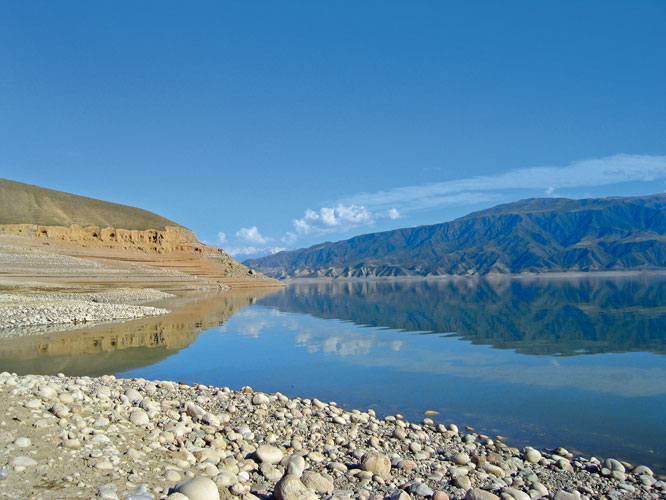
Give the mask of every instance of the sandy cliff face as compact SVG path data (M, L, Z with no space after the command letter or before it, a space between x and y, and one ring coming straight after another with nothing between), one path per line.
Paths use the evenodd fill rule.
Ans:
M138 274L148 268L177 273L197 280L234 287L261 286L281 286L276 282L237 262L222 250L199 242L192 231L181 227L167 226L162 230L130 230L118 228L74 225L68 226L46 226L30 224L0 224L0 234L10 238L15 237L15 241L5 242L17 248L21 247L28 251L47 251L51 253L96 260L106 267L118 267L135 269ZM48 270L35 269L34 275L28 276L37 279L42 278ZM22 278L29 277L23 274Z
M25 236L60 241L77 245L110 248L118 248L163 254L176 251L204 251L196 249L207 246L198 242L193 232L184 228L168 226L163 230L130 230L110 227L102 228L94 226L85 227L75 224L68 227L60 226L45 226L30 224L8 224L0 226L0 232L20 236Z

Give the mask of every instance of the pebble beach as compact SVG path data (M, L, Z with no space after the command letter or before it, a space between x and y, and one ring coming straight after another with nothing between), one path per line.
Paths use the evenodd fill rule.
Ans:
M32 375L19 376L5 372L0 377L0 498L30 499L71 498L205 500L231 499L324 500L403 500L416 499L521 500L538 499L573 500L666 499L666 482L646 465L628 463L608 457L580 457L562 448L551 450L515 449L498 437L490 437L440 421L441 416L426 417L420 422L408 422L400 415L377 416L373 410L346 410L331 402L256 392L248 386L237 392L228 388L106 376L100 378Z
M132 302L156 301L174 297L174 295L151 289L114 289L92 293L41 293L37 294L15 293L0 293L0 316L3 320L0 324L0 338L12 336L29 335L45 331L52 327L62 330L91 322L105 322L134 319L149 316L158 316L170 313L168 309L135 304Z

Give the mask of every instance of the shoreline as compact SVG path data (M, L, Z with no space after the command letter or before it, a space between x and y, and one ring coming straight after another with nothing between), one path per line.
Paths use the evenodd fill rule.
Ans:
M561 279L571 279L578 280L586 278L590 279L615 278L621 279L628 278L637 278L666 277L666 269L657 269L655 270L631 270L609 271L591 271L587 272L581 271L565 271L534 273L517 273L473 275L412 275L394 276L340 277L297 277L275 278L282 283L289 285L299 283L305 284L314 283L334 283L378 281L387 282L422 281L457 280L538 280Z
M559 500L666 498L666 482L644 465L633 466L620 460L577 457L560 448L552 452L526 447L522 451L469 430L462 432L454 425L435 424L429 417L419 423L407 422L398 415L378 419L374 411L343 410L334 403L255 392L248 386L236 392L227 388L103 376L99 378L31 375L18 376L4 372L0 374L0 450L0 496L11 498L105 498L164 499L183 479L205 477L199 482L213 485L218 495L198 496L191 492L190 500L238 497L247 500L275 497L279 500L354 499L474 499L513 499L552 498Z
M171 313L169 309L140 304L159 301L176 296L149 288L115 288L96 292L68 291L31 293L21 290L0 293L0 315L3 319L0 325L0 338L40 334L50 331L65 331L80 328L89 324L112 323L153 316L161 316Z

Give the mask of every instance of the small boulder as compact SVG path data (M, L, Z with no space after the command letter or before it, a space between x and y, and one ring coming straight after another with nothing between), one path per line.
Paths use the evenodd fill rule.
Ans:
M451 458L451 462L452 462L458 465L466 465L470 462L470 458L468 454L463 452L461 452L454 454Z
M533 448L525 448L523 456L524 456L524 460L530 463L537 463L541 460L542 456L541 453Z
M474 488L468 490L465 495L464 500L500 500L498 496L486 490L478 488Z
M130 422L137 426L144 426L149 424L150 420L148 415L146 411L139 408L135 408L130 415Z
M316 494L301 482L299 477L292 475L285 475L275 486L274 491L274 495L277 500L319 500Z
M214 482L210 479L205 477L200 476L185 480L177 484L174 489L174 493L180 493L184 495L190 500L220 500L219 490Z
M262 463L268 463L272 465L279 463L283 459L283 454L281 450L274 446L270 445L260 445L255 452L255 457Z
M132 404L134 404L140 402L143 398L143 396L136 390L132 388L128 388L124 393L124 394Z
M310 471L305 471L302 475L301 480L305 486L312 489L317 493L332 493L334 488L333 482L326 478L322 475L316 472Z
M266 405L270 404L270 400L268 396L262 393L255 393L253 397L252 402L254 405L260 405L264 404Z
M389 500L412 500L410 495L405 491L400 489L396 489L389 497Z
M389 475L391 466L391 461L387 456L375 451L368 451L363 457L361 464L361 468L362 470L371 472L372 474L384 477Z

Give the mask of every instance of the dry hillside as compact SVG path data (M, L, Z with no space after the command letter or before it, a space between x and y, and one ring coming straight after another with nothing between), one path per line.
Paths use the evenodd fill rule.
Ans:
M0 224L29 224L45 226L70 226L74 224L84 227L91 226L119 228L130 230L164 230L167 226L182 227L177 223L153 213L142 209L57 191L0 178Z
M101 284L112 286L151 286L164 289L196 289L221 287L276 286L277 282L258 273L237 262L222 250L199 242L193 232L170 220L145 210L0 179L0 274L6 280L17 282L34 280L54 284L59 283L67 286ZM89 260L95 263L95 269L73 264L69 260L64 270L59 256L78 259L83 264Z

